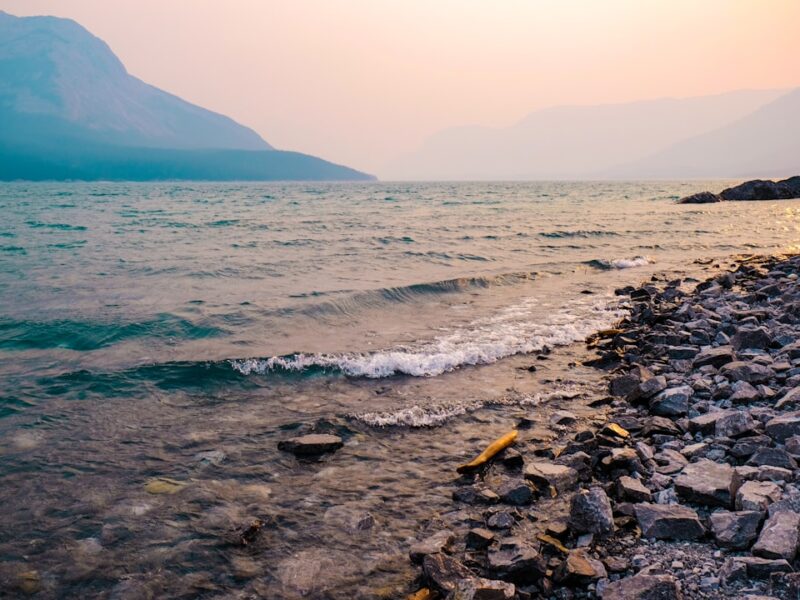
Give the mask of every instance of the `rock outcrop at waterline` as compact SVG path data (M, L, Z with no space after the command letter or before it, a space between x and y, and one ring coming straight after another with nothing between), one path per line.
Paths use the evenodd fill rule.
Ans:
M706 191L694 194L680 199L677 203L684 204L701 204L725 201L751 201L785 199L795 199L800 198L800 176L795 176L787 179L778 181L762 180L752 180L724 190L718 194Z
M428 542L415 546L414 561L423 564L416 598L478 599L599 598L607 600L760 598L800 598L800 467L800 257L744 260L734 270L698 284L678 279L660 288L652 283L631 291L632 313L616 328L591 339L599 357L590 363L611 370L608 421L587 429L570 422L574 432L556 443L534 446L520 442L500 453L481 470L458 478L453 485L454 509L463 515L463 525L437 531ZM565 506L566 519L553 520L558 504ZM508 494L522 486L528 487L528 494ZM540 532L532 534L531 525L541 522Z

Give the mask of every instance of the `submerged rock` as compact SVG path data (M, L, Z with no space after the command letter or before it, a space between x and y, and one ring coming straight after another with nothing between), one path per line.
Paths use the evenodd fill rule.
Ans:
M343 441L340 437L330 434L309 434L278 442L278 449L284 451L292 453L298 456L313 456L335 451L343 446Z

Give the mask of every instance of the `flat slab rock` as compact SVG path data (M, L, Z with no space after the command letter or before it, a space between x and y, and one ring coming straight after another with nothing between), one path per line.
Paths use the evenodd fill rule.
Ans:
M766 423L766 433L771 437L779 442L783 442L789 438L796 435L800 435L800 411L796 411L781 415L772 419Z
M639 574L610 583L605 589L602 596L603 600L680 600L682 596L676 579L669 575L653 575Z
M578 472L574 469L567 466L541 461L526 463L524 470L524 474L525 478L531 480L535 485L545 487L549 485L553 486L557 491L562 492L573 488L577 485L579 478Z
M643 503L635 506L635 514L642 532L643 537L649 538L675 540L692 540L704 536L705 530L696 512L690 508L680 505L664 505Z
M310 434L302 436L296 437L278 442L278 449L292 453L298 456L313 456L335 451L343 446L343 441L340 437L329 434Z
M701 459L696 462L687 464L675 480L675 489L678 495L688 500L702 504L718 506L733 508L736 493L742 483L742 478L733 467L727 464L714 462L707 459Z

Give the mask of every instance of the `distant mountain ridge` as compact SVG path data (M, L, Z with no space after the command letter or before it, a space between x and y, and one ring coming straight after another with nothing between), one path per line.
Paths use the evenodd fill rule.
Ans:
M782 99L788 93L784 90L751 91L747 90L711 96L679 99L665 99L595 106L563 106L536 111L514 125L500 128L466 127L447 130L433 136L416 152L400 159L386 169L385 177L394 178L504 180L643 178L647 177L674 178L748 175L768 166L765 161L750 163L750 171L740 173L733 167L717 173L709 161L698 155L690 165L649 165L648 160L666 149L733 124ZM747 149L728 146L724 151L731 157L748 153ZM780 169L783 163L771 167ZM795 121L800 113L795 110Z
M16 17L0 11L0 154L5 162L0 167L0 179L59 179L69 178L146 179L171 172L175 178L226 179L368 179L372 176L306 155L277 151L250 128L244 127L230 118L192 104L132 77L107 45L73 20L51 17ZM215 165L205 162L212 156L219 162ZM236 151L236 155L225 155L225 151Z

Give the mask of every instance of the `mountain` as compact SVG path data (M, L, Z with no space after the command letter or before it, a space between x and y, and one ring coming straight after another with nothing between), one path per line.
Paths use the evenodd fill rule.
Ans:
M0 156L4 159L0 167L1 179L148 179L152 178L249 179L369 179L369 175L310 156L276 150L254 131L225 116L197 106L132 77L108 46L73 20L50 17L16 17L0 11Z
M629 164L688 138L730 124L780 97L785 91L741 91L711 96L680 99L666 99L594 106L562 106L537 111L510 127L494 128L473 126L446 130L433 136L416 152L397 161L386 169L385 177L403 179L469 179L473 180L572 179L602 178L619 165Z
M680 176L690 178L725 178L780 177L800 173L800 89L796 89L751 113L731 123L707 133L695 136L672 145L645 158L612 170L609 174L616 177L661 178Z

